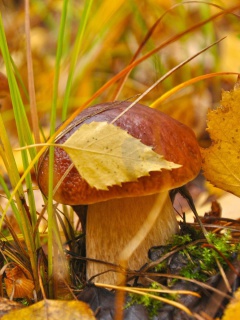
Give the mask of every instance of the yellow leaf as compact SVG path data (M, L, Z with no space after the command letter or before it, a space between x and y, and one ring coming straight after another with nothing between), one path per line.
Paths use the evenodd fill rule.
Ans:
M142 176L148 176L150 171L161 171L162 169L171 170L181 166L167 161L160 155L154 152L151 147L145 145L122 129L106 122L92 122L89 124L84 124L62 145L71 158L73 162L83 179L87 181L90 186L103 190L107 190L109 186L116 185L120 185L124 182L135 181Z
M229 320L240 319L240 289L238 289L235 293L233 298L227 306L223 316L222 320Z
M30 319L38 320L42 320L46 319L51 320L60 320L58 319L70 320L74 319L78 320L92 320L96 319L88 305L83 302L79 301L73 301L51 300L44 300L29 307L24 308L16 311L11 312L1 318L3 320L16 320L14 319L23 320L32 320Z
M207 149L202 150L204 175L211 183L217 187L234 194L240 197L240 173L239 169L240 161L240 129L239 125L240 121L240 111L239 107L240 99L240 90L235 87L235 90L228 92L223 92L222 96L221 107L220 107L213 111L209 111L208 116L208 129L212 142L211 146Z

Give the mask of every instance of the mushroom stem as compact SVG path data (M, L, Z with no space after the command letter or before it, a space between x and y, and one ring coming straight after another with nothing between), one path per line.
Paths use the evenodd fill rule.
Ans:
M159 194L150 195L146 196L121 199L115 199L104 202L89 205L87 217L86 238L86 245L87 257L111 263L118 265L120 260L121 267L137 270L148 260L148 250L153 246L164 245L172 235L176 233L178 229L178 225L173 207L167 191ZM90 278L95 275L113 268L103 263L89 261L87 264L87 277ZM96 281L111 284L116 284L119 279L116 272L109 272L96 277ZM119 269L116 266L115 271Z

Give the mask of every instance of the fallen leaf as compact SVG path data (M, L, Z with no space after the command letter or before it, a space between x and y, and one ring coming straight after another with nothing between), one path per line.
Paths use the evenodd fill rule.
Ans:
M51 320L57 320L61 319L68 320L92 320L96 319L93 314L92 310L90 309L88 305L83 302L77 301L50 300L44 300L30 306L17 311L13 311L5 315L0 319L5 320L16 320L14 319L23 320L42 320L46 319Z
M163 169L170 170L181 167L180 165L167 161L160 155L154 152L151 147L145 145L122 129L106 122L92 122L89 124L84 124L76 131L75 131L63 145L64 149L69 155L80 174L88 183L92 187L103 190L108 190L108 187L114 185L120 185L124 182L135 181L142 176L148 176L150 171L160 171Z
M18 278L17 280L13 280L5 278L4 280L8 297L12 299L13 298L26 298L33 299L33 294L34 286L33 281L25 278Z
M240 319L240 289L239 289L235 292L234 296L230 302L227 306L225 310L224 315L222 319L223 320L229 320L236 319Z
M0 320L2 316L12 311L19 310L17 309L21 309L25 306L23 304L4 298L0 297Z
M233 91L227 92L223 92L222 96L221 107L208 113L208 129L212 142L210 147L202 150L203 164L204 176L215 186L238 196L240 196L240 173L239 169L240 159L240 130L239 126L240 120L240 111L239 107L240 99L240 90L236 87Z
M26 298L33 299L34 284L32 279L27 278L22 269L18 266L13 267L13 268L10 266L5 269L6 276L4 279L6 290L8 297L12 299L15 298Z

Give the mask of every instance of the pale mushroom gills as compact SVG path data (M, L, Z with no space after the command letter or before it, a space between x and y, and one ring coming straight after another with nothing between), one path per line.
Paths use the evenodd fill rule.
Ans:
M89 186L87 182L83 180L74 166L62 182L53 197L57 202L73 206L88 205L86 228L86 249L87 257L116 264L121 251L136 233L145 220L155 200L159 193L167 194L172 189L182 186L196 177L201 167L201 156L197 140L192 130L178 121L159 111L140 104L136 104L113 123L123 129L146 145L151 146L155 152L162 155L167 160L181 165L181 167L173 170L163 170L159 172L150 172L149 176L140 177L137 181L123 183L122 186L113 186L106 190L99 190ZM168 195L164 207L159 209L158 219L143 243L135 251L128 263L129 268L135 270L140 268L147 260L147 252L150 247L165 244L171 236L178 231L178 225L173 207ZM89 107L80 113L57 139L55 143L63 143L84 123L108 121L109 123L113 120L129 106L130 102L110 102ZM54 185L56 185L72 162L68 155L63 149L56 147L54 158ZM44 195L48 195L48 174L49 156L46 152L39 160L38 173L38 184ZM113 268L103 263L87 262L87 278ZM113 271L97 277L96 281L108 283L116 283L116 275Z

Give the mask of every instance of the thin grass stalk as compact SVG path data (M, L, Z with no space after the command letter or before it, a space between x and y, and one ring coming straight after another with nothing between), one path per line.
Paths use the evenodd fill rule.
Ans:
M207 50L212 46L223 40L224 39L220 39L220 40L205 48L195 54L189 58L185 60L169 71L163 76L159 79L152 85L143 93L136 99L123 111L115 118L110 122L113 123L118 119L125 113L134 105L138 102L145 96L154 88L160 83L167 78L175 71L185 65L190 61L202 53ZM200 224L201 226L201 221Z
M160 105L170 97L182 89L186 88L186 87L198 82L204 80L211 78L214 78L218 76L229 75L234 75L238 76L240 74L236 72L218 72L214 73L206 74L192 78L191 79L181 83L173 88L162 95L157 99L151 103L150 107L153 108L158 108L159 104Z
M2 20L2 16L0 14L0 46L5 64L6 66L10 90L14 112L16 119L16 123L19 135L19 140L21 145L24 146L24 138L26 138L26 133L30 134L26 141L32 142L31 136L31 132L29 128L24 108L18 88L12 69L10 55L8 49ZM38 286L37 264L36 253L36 249L33 237L33 232L32 227L24 209L21 199L24 199L24 195L21 191L21 198L17 195L16 199L19 211L21 215L22 228L25 240L31 263L31 265L36 286L36 289ZM22 152L22 156L24 168L27 168L28 164L27 152L23 150ZM31 193L32 187L31 178L29 174L25 176L26 178L27 187ZM15 187L19 176L15 170L15 179L13 187ZM33 155L35 154L34 148L29 153ZM13 155L9 158L13 159ZM12 172L12 168L8 171ZM13 160L13 164L16 162Z
M23 93L28 101L29 101L29 95L26 87L25 86L20 74L20 73L14 61L10 55L11 62L14 72L16 78L18 82L20 87L21 87Z
M10 243L10 242L14 241L15 251L18 255L22 257L22 259L26 261L27 260L29 264L29 257L26 251L25 250L24 245L21 241L23 240L22 234L17 234L11 224L7 217L5 219L6 226L9 231L11 235L11 236L4 237L3 235L1 238L1 243L4 243L5 248L6 247L6 243ZM2 206L1 208L1 213L2 211Z
M53 270L54 272L53 263L53 244L54 226L54 216L53 218L54 213L52 201L53 201L53 175L54 153L54 147L49 147L49 172L48 191L49 189L48 196L48 203L47 207L48 213L48 270L49 292L49 296L51 299L54 295L53 288ZM60 67L63 48L64 36L66 21L68 4L68 0L65 0L63 3L61 20L60 23L60 28L58 40L55 67L54 85L53 89L52 108L51 116L50 135L54 135L56 123L57 104L58 92L58 86L60 74Z
M30 144L33 142L31 133L23 104L17 84L12 69L10 54L9 53L5 36L2 25L1 32L2 39L1 44L1 48L7 71L12 102L15 119L15 121L17 128L19 141L21 146L23 146L26 144ZM27 191L29 203L29 207L31 214L31 221L26 222L29 224L28 229L30 229L33 221L33 229L37 219L36 216L36 211L33 190L32 185L31 174L27 174L25 179L27 187ZM22 150L21 152L24 169L28 168L29 164L28 160L28 152ZM35 247L34 240L30 234L31 244L31 250L35 251ZM35 156L35 147L29 153L30 155ZM24 198L24 194L22 193L21 199L25 201ZM28 219L27 215L26 217L27 221ZM8 172L12 170L10 169Z
M7 170L11 185L14 187L17 182L20 178L15 160L13 154L12 150L2 118L0 113L0 130L1 134L0 143L1 141L0 150L0 154ZM21 185L19 190L16 194L16 205L12 198L10 202L13 212L18 223L20 229L23 235L25 241L26 241L25 237L26 235L24 232L23 224L28 218L25 211L23 207L22 200L24 198L24 194ZM6 195L9 200L11 197L10 193L3 178L0 176L0 182ZM14 231L9 228L10 231L15 241L19 246L19 247L24 255L23 250L21 245ZM8 224L7 218L5 213L3 213L1 218L0 227L1 231L3 220Z
M216 41L216 33L214 27L213 22L210 22L210 23L203 26L201 30L205 40L207 39L208 41L212 42ZM211 15L211 7L210 9L211 4L206 5L206 3L200 3L199 8L201 17L204 19L206 19L210 17ZM218 63L219 60L218 49L217 47L213 47L210 51L213 53L214 57L214 62L217 63ZM222 8L218 8L222 10L224 9Z
M29 0L25 0L25 23L26 43L27 59L28 79L28 83L30 102L30 109L32 124L32 129L36 143L40 143L40 138L39 129L38 122L39 124L36 102L35 89L33 71L33 67L31 49L30 25Z
M0 46L5 64L7 71L9 86L13 107L14 114L17 128L19 141L21 146L33 144L32 134L29 125L25 110L14 74L12 69L11 58L9 53L3 25L1 15L0 24L1 37ZM23 150L22 154L23 160L23 164L26 170L28 166L28 158L27 153ZM35 148L31 148L29 151L31 158L35 158L36 152Z
M240 7L239 3L238 5L232 7L214 15L209 18L194 25L190 28L179 33L169 39L165 41L160 45L143 56L131 63L121 71L112 78L106 82L103 86L94 93L90 99L89 99L73 112L69 118L61 125L55 133L55 137L68 126L71 121L84 109L95 99L101 95L105 90L120 79L131 70L145 60L168 45L178 40L187 34L194 31L199 28L213 20L223 15L232 14L232 12ZM49 142L53 141L52 136Z
M33 238L31 231L31 226L29 225L29 221L23 206L22 199L23 197L17 192L15 196L16 197L16 201L17 207L15 204L11 199L11 204L13 208L13 212L16 214L16 218L19 222L19 226L22 231L23 236L28 250L27 250L31 263L33 274L34 274L34 247L33 241L31 241ZM13 238L21 251L23 256L26 254L23 250L21 243L18 240L18 238L15 233L14 230L10 229ZM1 176L1 180L0 182L3 187L5 191L7 196L10 197L10 193L7 188L4 181ZM11 167L9 170L9 172L13 173L14 161L11 163ZM3 132L3 128L1 125L2 119L0 116L0 123L1 137ZM7 222L4 212L2 215L1 222L1 227L3 219ZM1 138L1 144L4 146L0 148L3 149L5 145L4 141L5 143L4 136L2 140ZM4 163L7 163L8 161L4 155L4 153L2 153ZM8 177L13 180L15 179L15 178L14 174L12 174ZM17 167L16 169L16 174L18 174ZM6 156L6 152L5 150L5 154ZM8 227L10 227L9 224Z
M148 31L138 48L136 52L134 54L129 64L133 63L137 58L144 47L154 32L156 28L165 16L170 12L176 8L187 4L197 3L201 4L200 9L201 9L202 17L207 20L210 16L210 6L212 6L224 11L224 8L215 4L201 1L185 1L181 3L178 3L174 5L163 13L155 22L152 26ZM113 96L113 100L119 99L118 98L118 97L125 82L129 75L131 71L130 69L126 75L120 80L116 88ZM210 39L209 38L210 35L214 35L214 29L213 24L205 24L207 25L203 25L202 29L206 39ZM218 59L216 59L217 55L217 48L213 48L212 50L214 53L215 60L213 61L218 61ZM216 41L216 37L212 36L209 41L212 42ZM203 4L207 5L207 9L205 8L204 8ZM184 23L184 27L186 28L187 27Z
M204 36L204 39L209 39L210 42L216 41L217 37L217 33L214 26L213 22L211 22L202 27L202 32ZM219 48L217 47L213 47L210 51L214 57L213 61L215 70L217 70L221 69L220 66L220 61ZM211 14L211 4L206 5L206 3L203 3L199 5L200 14L204 19L210 16ZM212 86L220 87L221 86L220 79L218 78L214 78L212 84ZM204 62L201 64L203 71L202 69L202 73L205 71L204 68L205 63ZM224 9L221 7L219 7L219 9Z
M37 111L35 91L33 71L33 67L31 49L30 26L29 0L25 0L25 25L26 41L27 61L28 79L28 83L30 103L30 111L32 123L32 128L34 139L36 143L40 143L40 139L38 115ZM27 184L29 192L29 207L30 209L33 228L34 229L37 222L36 208L35 203L34 195L32 187L32 181L30 178ZM36 234L36 247L40 247L40 242L39 231Z
M89 18L90 14L90 10L92 5L93 0L86 0L85 3L82 15L81 16L80 22L76 38L75 44L73 50L72 57L70 65L69 73L64 97L62 111L62 121L64 121L65 120L67 116L67 112L69 101L71 89L73 78L74 72L76 68L77 63L84 35L84 33L86 29L87 22Z
M53 227L54 237L55 251L57 254L55 260L54 266L53 266L55 270L54 274L56 278L57 282L64 280L64 282L69 284L70 277L68 265L61 241L61 237L56 217L56 215L54 215L53 220ZM55 292L54 290L55 297L58 298L58 288ZM54 285L57 289L58 287L58 285L54 280Z
M22 229L21 218L18 209L14 201L13 200L10 202L12 210L17 221L19 227L22 233ZM9 199L11 195L7 186L1 175L0 178L0 184L2 187L3 191L8 199ZM1 150L2 148L0 147L0 155L3 156L2 150ZM1 230L1 226L0 228Z
M190 291L184 290L163 290L147 288L139 288L123 286L108 285L100 283L98 283L94 284L98 287L112 289L126 292L133 293L150 297L150 298L158 300L171 305L180 309L190 315L192 314L190 310L187 307L180 303L176 301L159 296L151 294L152 293L157 293L178 294L182 294L191 295L197 297L201 297L198 293Z
M13 188L15 187L20 178L19 174L15 160L9 140L7 134L1 114L0 115L0 130L1 134L0 139L0 154L4 163L6 170L7 170L10 182ZM16 197L20 198L24 196L22 185L21 184L18 190L15 195ZM20 229L22 229L21 216L18 211L17 215L16 213L16 218L19 225ZM0 230L2 229L2 225L5 215L6 214L3 214L0 221ZM12 205L12 200L10 202Z

